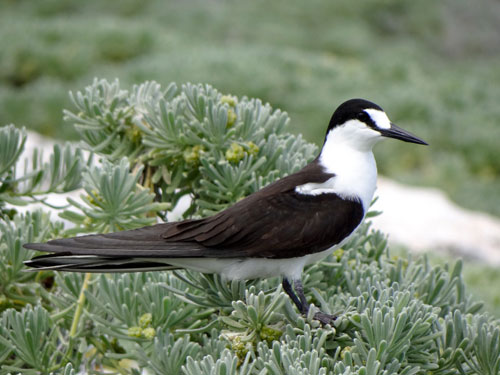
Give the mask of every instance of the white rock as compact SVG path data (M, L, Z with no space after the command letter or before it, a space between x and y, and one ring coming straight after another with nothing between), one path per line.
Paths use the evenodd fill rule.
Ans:
M464 209L451 202L442 191L432 188L417 188L400 184L385 178L378 178L378 189L376 194L379 198L372 209L383 211L382 215L373 218L373 227L389 234L389 242L395 244L401 244L412 250L420 251L435 250L443 250L469 258L482 260L493 264L500 265L500 219L487 214Z

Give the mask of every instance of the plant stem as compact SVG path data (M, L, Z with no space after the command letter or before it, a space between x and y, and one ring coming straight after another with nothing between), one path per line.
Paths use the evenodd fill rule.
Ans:
M88 284L91 278L92 273L86 273L84 279L78 299L76 308L71 327L69 335L71 339L75 337L78 325L83 309L83 308L85 301L85 291L88 287Z

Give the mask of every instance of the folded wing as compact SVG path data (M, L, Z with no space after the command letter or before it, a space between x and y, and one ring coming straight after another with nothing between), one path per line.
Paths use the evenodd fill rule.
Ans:
M294 190L297 185L312 182L322 182L331 176L317 173L317 165L312 163L296 174L284 178L247 197L229 208L213 216L203 219L161 224L137 229L107 234L91 235L52 240L46 243L34 243L23 245L27 248L49 252L55 254L35 258L27 263L31 266L55 268L70 270L72 266L87 270L93 267L108 270L111 263L116 270L140 268L156 262L155 267L169 269L168 258L236 258L245 257L268 258L286 258L297 257L324 250L340 242L358 226L364 215L363 208L359 201L344 199L333 193L314 195L299 194Z

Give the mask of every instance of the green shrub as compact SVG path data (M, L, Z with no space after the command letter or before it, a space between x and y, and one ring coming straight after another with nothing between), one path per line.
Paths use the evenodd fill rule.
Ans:
M398 1L372 0L355 5L351 0L287 0L240 2L189 0L180 2L156 0L139 1L123 0L116 2L65 0L5 0L0 4L0 124L15 123L59 139L79 139L73 128L64 123L59 111L70 106L66 91L84 85L96 75L109 78L118 77L123 83L130 84L150 80L181 83L189 80L207 82L226 92L260 98L288 111L291 118L290 131L303 134L305 138L318 144L323 140L325 123L337 104L351 97L362 97L375 101L390 113L392 121L414 131L431 144L431 148L408 148L397 142L389 142L375 149L380 173L402 182L441 188L460 206L500 216L500 165L498 158L500 84L500 67L497 62L500 54L500 7L497 0L457 1Z
M22 248L23 243L88 232L106 232L143 226L164 217L186 193L193 199L184 216L203 216L218 211L279 177L296 171L313 158L318 148L287 132L288 115L259 100L223 95L209 85L161 86L151 81L124 91L117 81L96 80L90 87L71 95L74 109L65 112L65 119L74 124L89 155L75 145L55 146L49 160L44 162L37 149L23 168L19 161L26 139L25 131L11 125L0 128L0 373L44 374L110 371L125 374L137 374L144 370L157 374L354 374L498 374L500 370L500 323L481 311L481 304L473 301L465 289L460 260L451 266L431 266L425 258L390 257L385 236L365 223L350 242L319 263L306 268L303 279L310 300L324 311L339 316L332 325L322 326L313 319L314 308L308 316L300 316L282 290L278 279L226 282L218 276L185 271L100 275L47 272L26 273L23 264L35 254ZM36 202L46 204L45 196L77 190L83 188L80 200L69 199L66 207L56 207L60 217L73 222L73 228L53 219L42 208L21 214L19 207Z

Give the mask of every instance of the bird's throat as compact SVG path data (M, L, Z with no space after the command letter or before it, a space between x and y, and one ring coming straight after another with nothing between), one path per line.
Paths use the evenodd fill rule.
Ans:
M317 188L324 189L328 189L333 193L337 194L342 197L348 199L358 200L362 203L365 214L366 213L372 200L376 188L377 174L377 169L373 153L371 149L364 151L355 149L345 144L336 144L335 147L324 147L319 157L319 163L323 167L325 172L335 175Z

